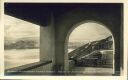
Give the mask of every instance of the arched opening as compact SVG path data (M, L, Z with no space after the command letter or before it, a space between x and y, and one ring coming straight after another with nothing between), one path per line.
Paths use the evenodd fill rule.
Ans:
M69 72L74 73L80 75L110 75L114 74L114 64L115 60L114 59L115 49L114 40L113 36L111 32L105 25L98 22L92 21L83 21L85 22L81 22L73 27L68 33L67 38L66 36L65 49L65 69L66 71L69 70Z

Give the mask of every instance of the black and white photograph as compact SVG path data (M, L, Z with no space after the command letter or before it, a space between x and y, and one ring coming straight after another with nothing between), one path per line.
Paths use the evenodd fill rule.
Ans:
M123 54L124 56L123 49L123 8L123 3L13 3L5 2L4 5L4 60L5 74L6 76L17 75L35 75L60 76L58 75L65 76L120 76L124 69Z

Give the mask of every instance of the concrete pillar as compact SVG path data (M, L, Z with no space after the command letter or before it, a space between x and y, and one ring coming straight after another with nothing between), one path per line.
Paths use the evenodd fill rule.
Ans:
M54 29L55 31L54 26L53 15L49 15L51 16L47 18L49 18L48 21L47 25L45 26L41 26L40 29L40 61L46 61L53 60L54 62L54 58L55 50L54 52L55 48L55 43L54 45L55 41L54 34Z

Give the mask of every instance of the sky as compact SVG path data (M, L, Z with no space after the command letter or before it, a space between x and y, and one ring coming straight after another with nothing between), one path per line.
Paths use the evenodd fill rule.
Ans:
M5 37L11 40L15 40L20 38L29 37L39 37L40 31L40 27L38 25L34 24L31 23L23 20L17 19L17 18L6 15L4 15L4 22L5 24L4 25Z
M87 22L89 23L85 23L80 25L73 30L69 37L69 42L83 42L94 41L103 39L111 35L111 32L104 26L100 24L93 22Z
M8 15L4 15L5 26L4 30L5 28L5 38L12 40L15 40L20 38L29 37L39 37L40 35L40 27L38 25L30 23L30 22L25 21L12 17ZM100 24L93 22L87 22L89 23L85 23L80 25L76 28L73 31L70 35L69 40L69 42L86 42L98 40L103 39L111 35L111 32L104 26Z

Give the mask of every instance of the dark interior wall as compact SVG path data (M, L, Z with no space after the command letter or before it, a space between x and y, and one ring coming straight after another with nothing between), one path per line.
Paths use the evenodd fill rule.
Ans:
M122 36L123 36L122 32L123 32L122 18L122 10L121 8L122 4L121 4L116 5L118 4L114 5L110 7L109 5L105 7L99 6L87 8L86 7L82 7L77 9L77 8L71 11L65 12L67 13L60 15L62 16L57 17L57 19L55 21L55 28L56 26L55 33L55 44L56 62L55 60L56 64L63 66L61 67L64 68L64 63L65 47L65 41L67 37L69 32L73 26L79 24L80 22L90 20L102 23L103 24L112 32L115 42L115 67L116 75L120 73L120 66L122 69L123 65L122 63L123 55L122 57L123 53L123 49L122 45L123 46L122 42L123 42Z

